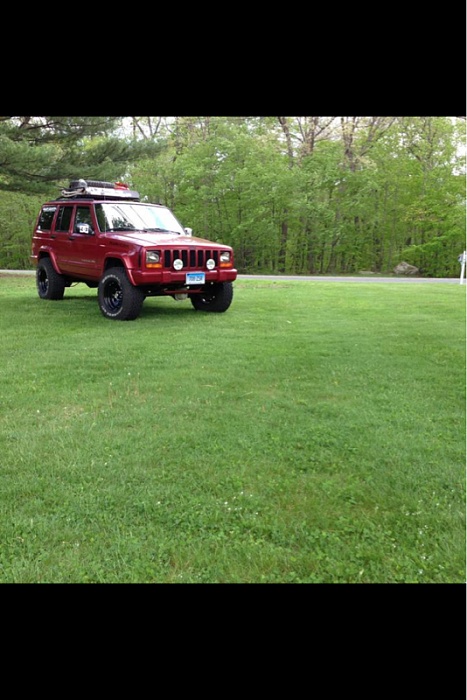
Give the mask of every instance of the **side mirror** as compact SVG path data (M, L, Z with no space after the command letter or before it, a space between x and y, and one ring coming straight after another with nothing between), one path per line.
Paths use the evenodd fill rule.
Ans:
M192 232L192 228L185 227L184 230L185 234L188 236L192 236L193 230Z
M77 225L77 233L89 235L92 235L93 233L92 227L88 224L86 223L82 223Z

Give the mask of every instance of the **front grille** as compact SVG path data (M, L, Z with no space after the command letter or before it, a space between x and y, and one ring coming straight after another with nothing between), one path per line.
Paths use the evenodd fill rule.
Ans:
M219 261L219 250L210 250L190 248L183 248L185 249L167 250L164 251L164 267L169 269L173 266L173 261L179 258L183 263L184 269L205 269L206 261L211 258L215 261L215 266L218 267Z

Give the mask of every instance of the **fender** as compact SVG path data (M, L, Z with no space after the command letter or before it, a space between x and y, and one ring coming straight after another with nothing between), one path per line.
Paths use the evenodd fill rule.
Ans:
M108 268L118 266L123 267L129 280L133 286L137 286L133 273L135 267L137 271L141 263L141 249L139 248L131 250L122 255L115 251L110 252L105 258L102 272L102 276Z
M44 245L39 250L37 257L31 256L32 260L37 262L44 257L49 257L55 270L58 274L62 274L61 270L57 263L55 254L51 247L52 246Z

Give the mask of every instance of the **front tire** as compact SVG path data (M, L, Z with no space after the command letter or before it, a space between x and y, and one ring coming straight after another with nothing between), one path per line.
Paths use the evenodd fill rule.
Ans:
M101 312L105 317L114 320L134 320L140 313L145 296L142 290L132 285L128 279L124 270L117 267L106 271L100 281L98 287L98 301Z
M43 299L52 300L59 300L63 299L66 282L64 277L55 271L52 262L50 258L42 258L38 263L36 271L36 284L39 297Z
M215 312L224 312L230 307L233 296L233 287L231 282L226 282L222 283L215 283L206 287L201 293L191 295L190 299L193 306L196 310Z

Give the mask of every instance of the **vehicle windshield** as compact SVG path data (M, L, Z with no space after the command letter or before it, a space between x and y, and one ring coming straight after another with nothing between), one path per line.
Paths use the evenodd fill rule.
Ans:
M164 207L128 202L114 202L108 203L96 204L96 214L99 227L101 232L112 231L130 231L134 230L143 231L152 231L172 233L184 235L184 230L170 210Z

